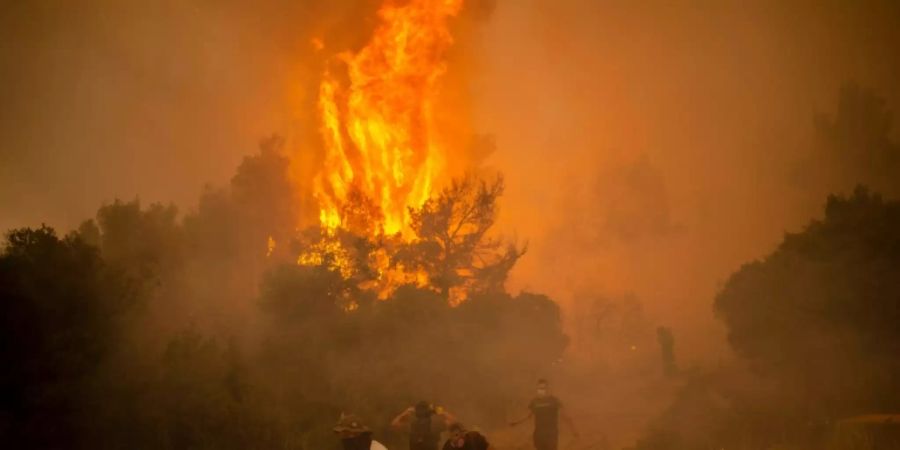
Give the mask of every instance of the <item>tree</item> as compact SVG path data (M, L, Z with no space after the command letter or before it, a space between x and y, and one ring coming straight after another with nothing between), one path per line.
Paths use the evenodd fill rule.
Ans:
M824 219L812 222L800 233L786 235L780 246L766 258L745 265L731 276L715 300L715 311L728 328L728 339L733 348L757 367L785 384L784 396L811 413L835 416L872 410L895 410L900 407L900 335L900 249L900 202L886 200L858 187L851 197L829 196Z
M184 256L182 231L177 218L177 208L173 205L152 204L146 209L142 208L138 199L126 203L119 200L99 208L96 215L97 226L91 221L84 222L80 228L85 234L85 238L96 241L104 259L112 263L134 271L136 276L145 277L157 277L179 272Z
M398 252L397 261L410 269L423 271L428 274L430 284L445 297L456 303L470 294L484 292L501 292L509 272L525 251L514 244L505 242L488 234L495 222L498 210L498 198L502 195L504 187L502 177L497 177L490 183L468 177L455 181L435 198L429 200L419 209L411 210L412 226L416 238Z
M889 196L900 195L900 184L896 175L900 170L900 145L892 139L893 115L883 98L871 90L851 82L840 88L835 114L817 114L814 119L815 130L813 151L803 165L799 174L802 180L828 192L839 192L846 191L856 184L865 184ZM821 190L816 189L817 197Z
M306 204L300 200L306 200L299 192L290 178L290 161L284 153L284 140L276 134L261 141L258 153L244 158L230 182L230 195L242 227L242 236L249 246L264 249L267 238L271 237L278 242L287 242L294 234L299 221L300 209L299 204ZM263 256L265 252L257 252Z
M503 293L507 275L526 250L489 234L498 213L498 200L503 191L503 180L499 177L488 183L470 176L453 182L435 197L427 201L419 208L411 208L411 235L384 235L376 232L373 204L358 192L351 193L353 201L344 206L344 226L335 230L310 229L304 232L298 241L301 264L323 267L338 272L361 288L376 291L383 300L399 287L408 286L433 289L451 304L458 304L469 296L487 293Z
M78 448L84 445L92 423L92 409L104 399L93 383L103 363L118 343L120 317L138 300L137 285L119 270L104 263L97 249L86 244L75 234L60 239L51 228L43 226L37 229L18 229L8 233L5 247L0 255L0 393L0 423L5 445L18 448Z
M499 180L493 185L468 181L455 183L437 199L413 212L415 237L409 242L398 236L363 236L346 229L312 232L300 242L300 264L288 263L272 267L263 279L260 303L270 320L265 339L263 364L267 371L279 375L270 380L271 388L292 419L304 423L303 439L312 449L324 446L332 437L326 432L339 412L347 409L374 419L369 425L376 429L388 426L385 411L397 411L425 397L477 415L485 424L506 416L503 410L512 398L558 361L567 343L561 327L559 306L546 296L522 293L514 298L505 292L501 281L522 252L511 248L505 260L496 241L486 237L496 211L496 200L503 187ZM392 267L425 272L428 284L402 278L390 291L377 291L376 279ZM469 298L457 305L447 299L452 288L465 288ZM487 379L505 380L501 385L483 382ZM383 266L372 255L390 260ZM452 272L455 278L439 276Z
M231 339L224 348L214 339L202 336L198 332L189 329L170 340L163 354L159 374L154 380L156 398L151 400L151 405L157 407L155 423L158 429L150 448L213 448L220 449L279 448L278 430L276 424L258 403L258 397L249 384L248 376L235 342Z

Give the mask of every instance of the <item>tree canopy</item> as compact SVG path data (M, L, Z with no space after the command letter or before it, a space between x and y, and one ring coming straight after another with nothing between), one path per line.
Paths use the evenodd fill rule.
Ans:
M810 384L805 390L811 401L829 401L836 410L895 407L900 406L900 384L900 364L896 357L900 348L900 283L900 201L887 201L863 188L858 188L850 197L830 196L826 205L824 218L813 222L800 233L788 234L778 248L764 259L747 264L731 276L715 300L716 313L728 327L730 343L737 352L753 361L759 368L800 384Z
M89 409L103 400L95 382L104 359L115 350L121 333L120 319L138 300L137 285L119 269L108 265L102 260L97 249L87 244L75 234L60 239L52 229L44 226L36 229L20 229L9 232L0 259L0 390L0 427L6 445L22 448L51 448L67 442L81 442L82 435L90 431Z

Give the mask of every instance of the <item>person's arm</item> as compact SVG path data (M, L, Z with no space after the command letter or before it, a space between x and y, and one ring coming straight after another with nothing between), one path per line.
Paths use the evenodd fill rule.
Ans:
M514 420L509 422L510 427L511 426L516 426L532 418L533 416L533 412L529 407L528 415L523 418L519 420Z
M435 414L436 415L441 418L445 426L449 427L453 423L457 421L454 415L446 410L442 408L438 408Z
M409 407L393 419L391 426L397 429L402 429L406 423L408 419L414 411L414 407Z

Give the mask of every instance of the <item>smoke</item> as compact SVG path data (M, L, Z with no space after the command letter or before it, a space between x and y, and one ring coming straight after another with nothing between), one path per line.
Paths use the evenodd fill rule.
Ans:
M508 289L542 292L561 302L570 335L594 305L625 298L640 303L652 344L653 324L672 328L680 367L729 358L723 331L712 315L711 302L723 282L743 263L767 254L789 232L819 215L827 192L848 190L868 176L846 158L818 157L820 130L837 128L842 122L840 88L851 79L895 111L900 103L900 12L894 2L724 2L691 4L513 0L470 3L457 24L442 103L453 114L443 125L454 133L460 161L448 171L502 172L507 179L500 226L504 233L529 242L529 251L515 268ZM203 184L225 185L243 157L253 152L262 136L284 135L287 150L302 153L299 175L314 173L320 152L314 98L326 54L359 47L374 26L375 0L230 2L156 2L151 5L95 0L77 3L17 2L0 13L0 229L45 222L69 230L116 198L171 202L209 222L193 224L200 235L227 231L213 211L228 219L227 192L201 191ZM210 305L219 301L203 284L239 274L230 267L199 276L190 283ZM652 410L660 402L625 393L620 403ZM234 280L242 296L254 290L257 280ZM599 392L590 382L573 378L571 385ZM883 132L896 144L896 125ZM325 44L318 52L312 38ZM822 173L807 169L825 165Z
M830 164L840 173L842 163L820 159L807 162L816 140L814 114L836 115L839 88L850 79L877 92L890 108L900 104L895 53L899 44L896 5L886 2L821 5L775 2L676 5L565 1L561 2L499 2L479 53L482 71L474 76L475 124L481 130L493 133L498 148L489 161L506 173L509 187L504 213L506 229L529 238L531 251L514 274L514 285L546 292L568 304L584 289L597 289L615 297L632 291L659 322L670 323L693 359L723 354L709 306L718 285L743 262L757 257L775 245L785 231L794 230L818 214L827 191L820 186L798 186L795 173L797 164ZM849 192L853 182L831 187Z
M2 98L2 188L0 192L4 228L45 221L69 228L90 215L99 202L138 195L150 201L173 201L181 205L193 204L204 182L225 183L242 157L254 149L259 138L276 132L300 141L315 132L310 103L320 70L310 38L322 37L329 46L350 47L365 35L366 20L376 6L373 1L235 2L158 2L151 6L98 0L76 4L33 2L10 5L1 12L3 46L0 50Z

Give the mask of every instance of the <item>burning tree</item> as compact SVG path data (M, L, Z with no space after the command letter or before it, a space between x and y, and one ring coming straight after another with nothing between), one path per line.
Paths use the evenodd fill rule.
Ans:
M397 255L398 264L426 274L431 286L456 305L471 293L502 291L509 272L524 250L511 243L489 236L488 232L495 222L497 211L497 200L503 191L503 180L499 177L490 183L469 177L462 180L455 181L436 198L428 201L419 209L411 210L412 226L416 238L403 246Z
M489 232L495 222L498 209L497 201L503 191L503 180L499 177L490 182L469 177L454 181L437 196L416 209L410 208L411 236L367 234L373 227L360 216L347 215L355 226L335 230L319 229L308 231L298 263L302 265L322 267L341 274L344 279L365 290L375 290L381 299L386 299L399 287L409 285L434 291L451 304L455 306L472 294L501 292L508 273L525 250L513 243L491 236ZM366 200L362 200L357 209L368 213Z
M299 265L323 267L336 272L357 288L376 292L379 298L386 299L398 288L409 285L433 291L455 306L472 294L502 291L503 282L525 249L488 235L497 215L497 200L504 190L503 179L479 180L470 175L450 182L442 191L437 188L451 155L441 130L435 105L439 103L440 82L447 69L444 55L453 42L447 21L459 13L464 3L460 0L441 1L413 0L400 4L386 2L378 12L380 21L367 45L355 52L342 52L330 61L319 86L317 103L324 150L321 165L312 182L312 193L319 205L319 229L308 230L300 237ZM351 300L345 307L354 309L359 306Z
M567 341L561 330L558 305L545 296L524 293L511 297L503 287L510 271L526 249L492 234L504 188L503 178L483 179L470 175L452 179L453 154L438 121L440 82L447 69L443 55L453 42L447 22L461 11L462 0L412 0L400 3L386 2L379 11L380 20L369 42L359 51L342 53L330 61L319 86L317 103L323 147L321 162L309 188L318 205L318 225L304 230L292 245L298 256L295 264L278 265L267 273L259 300L271 321L262 364L281 377L270 385L274 396L293 409L289 413L316 430L346 408L374 418L422 398L439 399L487 425L506 415L502 411L514 391L521 391L559 359ZM317 448L332 438L329 434L303 436ZM316 41L318 50L327 49L327 43ZM502 387L484 382L503 379Z
M435 1L413 0L401 5L387 2L378 11L380 23L367 45L358 51L339 53L325 72L319 87L318 108L325 152L321 167L314 180L314 193L320 204L320 221L324 227L333 230L347 225L347 206L365 197L374 214L370 215L377 232L390 235L408 230L410 222L409 208L421 206L433 193L436 179L447 156L439 131L434 106L438 101L441 76L447 71L443 55L453 42L446 20L457 15L462 7L462 0ZM344 68L346 82L334 73Z

